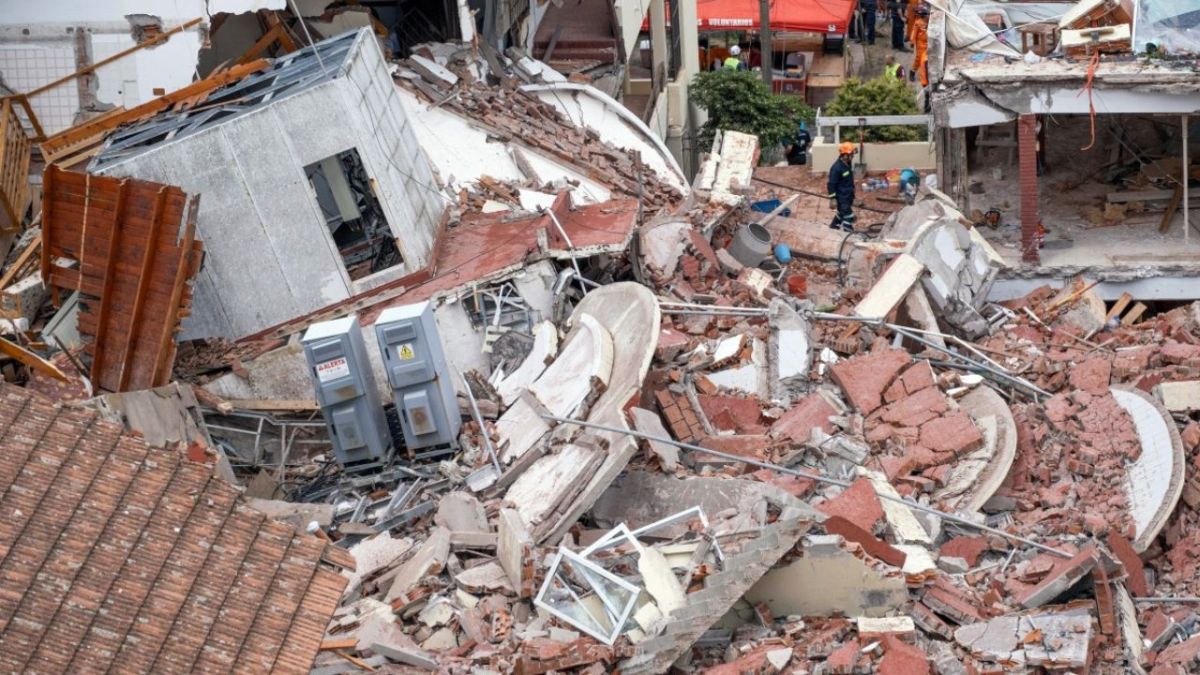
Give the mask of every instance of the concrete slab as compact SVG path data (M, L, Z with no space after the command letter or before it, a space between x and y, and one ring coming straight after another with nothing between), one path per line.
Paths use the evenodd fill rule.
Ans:
M1162 529L1173 512L1182 494L1185 475L1185 456L1182 441L1173 419L1164 407L1153 398L1136 388L1120 386L1111 388L1112 395L1133 420L1143 450L1137 460L1128 466L1128 481L1125 486L1136 535L1131 543L1137 552L1144 552Z
M612 372L613 360L613 335L589 314L581 314L572 331L567 337L562 351L528 389L554 416L570 417L580 413L597 391L602 391L607 385Z
M1200 409L1200 381L1192 380L1190 381L1164 382L1154 387L1153 392L1167 410L1171 412L1188 412Z
M651 411L638 407L630 408L630 413L635 429L642 433L670 439L670 434L665 428L659 415ZM645 441L650 450L658 459L663 470L669 473L673 473L678 462L679 450L676 446L656 441Z
M435 523L453 532L489 532L488 520L482 504L468 492L456 491L443 496L438 503L438 508L434 518Z
M656 298L645 286L632 282L618 282L590 292L578 304L571 320L574 324L583 313L592 316L613 335L622 337L614 346L612 374L606 389L592 406L587 419L592 422L622 428L630 427L623 411L641 389L653 357L661 323L661 315ZM600 496L623 469L637 449L637 441L625 434L609 432L591 432L605 449L601 466L591 473L586 485L570 505L563 509L552 528L544 528L533 534L537 541L561 537Z
M1004 615L986 622L969 624L958 628L954 635L955 641L979 660L1012 667L1043 666L1058 668L1080 668L1089 664L1088 652L1093 631L1091 613L1085 607L1059 611Z
M774 616L796 615L817 617L839 615L883 617L900 611L910 602L904 574L885 565L877 569L845 548L844 538L834 535L808 536L803 543L801 557L790 563L773 569L761 578L744 596L752 604L765 602Z
M440 573L444 566L449 555L450 531L441 527L434 527L426 540L421 546L400 568L385 598L386 603L406 593L427 575Z
M868 319L881 320L887 317L905 297L925 271L925 265L909 254L903 253L892 262L871 288L863 299L853 310L854 315Z

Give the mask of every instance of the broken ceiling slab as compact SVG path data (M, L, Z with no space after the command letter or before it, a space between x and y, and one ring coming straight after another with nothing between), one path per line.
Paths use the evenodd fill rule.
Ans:
M613 346L612 373L606 389L591 407L587 421L617 428L631 428L624 412L629 403L641 390L654 354L661 323L661 315L656 298L648 288L633 282L617 282L591 291L578 303L570 323L577 324L581 315L591 315L611 334L622 336ZM561 537L600 496L624 468L638 448L637 440L627 434L593 430L590 434L605 450L595 449L603 458L603 462L587 481L586 485L568 505L564 505L552 529L540 529L534 533L538 542Z
M0 651L0 670L7 672L90 672L114 669L124 672L267 671L309 672L347 580L324 560L340 567L354 567L353 558L327 541L271 520L247 505L236 488L212 474L211 467L185 460L181 453L152 448L94 410L62 408L22 389L0 385L0 439L4 440L5 461L0 473L0 493L36 504L53 502L53 508L7 508L0 530L0 544L9 560L24 563L0 568L0 586L7 592L0 608L0 624L6 627Z
M1135 531L1132 543L1136 551L1144 552L1162 529L1172 514L1182 494L1185 475L1185 455L1178 429L1169 413L1154 399L1136 388L1120 386L1109 389L1118 404L1128 412L1134 423L1142 448L1138 459L1128 466L1128 481L1125 487Z
M675 273L680 258L690 244L689 234L693 229L692 224L685 220L672 220L665 222L648 225L639 232L640 252L644 262L651 272L664 278L668 278Z
M190 311L192 281L199 271L203 248L195 236L196 199L190 199L179 187L132 179L119 179L65 171L52 164L45 172L41 276L55 290L80 291L79 328L91 361L90 380L98 390L117 392L151 388L167 384L171 377L180 322ZM74 267L66 266L68 260L78 264Z
M575 444L568 444L554 453L541 457L520 475L505 494L505 501L514 505L526 527L532 530L538 527L563 501L563 495L574 496L577 490L582 488L586 479L603 461L603 453L597 453L595 449Z
M598 524L610 527L622 522L635 530L675 514L681 506L697 507L705 513L712 514L733 510L752 515L775 489L759 481L694 476L684 480L671 476L644 471L629 471L620 476L596 502L591 513ZM656 536L671 538L680 536L687 531L687 523L678 523L655 531Z
M910 507L902 503L902 498L883 473L859 467L859 472L868 477L881 500L886 520L894 538L899 544L915 544L932 547L933 541Z
M512 405L520 393L528 388L544 371L548 363L552 361L558 350L558 330L551 321L541 321L533 327L534 343L528 355L514 371L508 375L497 385L496 389L505 405Z
M635 429L641 433L663 438L670 438L670 434L665 428L659 415L651 411L638 407L630 408L630 413ZM650 450L658 459L663 470L669 473L674 471L679 459L679 448L673 445L659 441L646 439L645 441Z
M775 616L851 616L884 617L902 611L910 601L905 576L901 571L881 563L874 563L855 545L849 544L839 535L815 535L804 538L800 557L767 573L746 594L746 600L753 604L765 602Z
M702 163L695 185L698 194L710 201L736 207L743 202L750 191L754 168L757 164L759 153L758 136L729 130L718 130L715 135L711 152Z
M742 362L738 365L707 373L705 376L711 383L719 388L759 397L764 399L769 396L768 377L768 349L765 341L752 337L750 359Z
M567 337L562 351L528 390L544 405L551 415L562 417L571 417L586 412L589 402L607 387L613 368L613 335L593 317L585 313L578 316L573 330Z
M1008 475L1016 456L1017 444L1017 430L1011 410L1003 398L993 388L980 384L957 400L959 407L966 412L982 431L985 441L982 447L958 459L947 473L944 486L933 493L932 499L946 509L959 512L978 512L1001 485Z
M648 168L655 172L662 181L678 190L685 196L690 190L684 173L662 139L624 105L592 86L573 82L555 82L551 83L524 85L521 90L533 94L546 104L556 108L575 124L595 131L603 141L638 155Z
M1089 652L1093 635L1092 603L1088 602L1073 606L1047 608L1029 613L1004 615L987 621L960 626L954 633L954 640L979 660L1013 668L1035 667L1060 668L1082 668L1091 663Z
M635 654L616 665L621 672L632 675L666 672L679 657L688 652L701 636L718 622L779 559L792 548L819 514L780 490L765 486L766 499L779 514L775 521L763 527L754 538L746 540L739 549L725 554L723 570L705 578L703 588L686 594L684 606L672 612L661 633L636 645ZM662 507L677 508L679 503L675 502Z

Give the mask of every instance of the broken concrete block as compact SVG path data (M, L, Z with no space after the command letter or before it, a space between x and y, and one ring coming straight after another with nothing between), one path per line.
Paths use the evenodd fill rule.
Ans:
M348 577L347 594L357 588L360 581L389 566L398 560L412 548L413 540L406 538L394 539L387 531L353 545L349 551L356 561L356 567L354 571L343 571L344 575Z
M1171 412L1186 412L1200 409L1200 381L1192 380L1190 381L1164 382L1155 386L1153 392L1167 410Z
M965 625L954 631L955 642L971 652L972 656L985 662L1024 667L1052 666L1056 668L1080 668L1089 664L1089 650L1092 637L1092 616L1086 607L1056 611L1005 615L987 621Z
M669 615L686 605L684 590L675 576L662 553L656 549L647 547L642 549L638 557L638 571L642 578L642 582L645 589L653 598L659 610L665 615Z
M552 322L542 321L533 327L534 342L530 352L517 368L496 386L496 390L505 405L512 405L521 392L526 390L542 373L557 353L558 345L558 334L556 326Z
M443 527L435 527L430 531L427 539L399 569L384 600L389 602L405 594L421 581L425 576L441 573L449 556L450 532Z
M641 433L666 438L672 437L663 426L661 418L651 411L638 407L630 408L630 415L633 421L635 429ZM645 444L658 459L663 470L669 473L674 472L678 462L679 450L677 446L652 440L644 440Z
M512 593L514 589L512 584L508 582L508 576L498 562L493 561L464 570L454 576L454 582L461 588L469 593Z
M533 542L516 509L501 509L498 516L498 533L497 554L498 562L504 570L513 588L517 589L519 597L526 598L532 595L534 580Z
M440 499L434 519L435 523L453 532L488 532L489 528L486 514L482 505L477 499L468 492L460 491L451 492Z

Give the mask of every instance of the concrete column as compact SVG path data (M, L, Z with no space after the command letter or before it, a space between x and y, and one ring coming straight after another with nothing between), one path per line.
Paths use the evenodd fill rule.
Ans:
M1022 261L1035 264L1040 262L1038 246L1040 214L1038 202L1037 149L1036 116L1032 114L1024 114L1019 117L1018 126L1019 179L1022 255Z
M652 56L653 55L651 80L655 85L659 84L658 79L661 72L665 77L666 71L666 65L669 58L666 26L665 5L665 0L651 0L650 7L650 25Z
M1190 237L1189 194L1190 165L1189 154L1189 115L1182 115L1182 163L1183 167L1182 171L1183 193L1183 228L1185 236L1185 244L1189 241Z
M695 2L679 2L679 30L683 69L686 70L686 78L689 79L702 70L699 61L698 22Z

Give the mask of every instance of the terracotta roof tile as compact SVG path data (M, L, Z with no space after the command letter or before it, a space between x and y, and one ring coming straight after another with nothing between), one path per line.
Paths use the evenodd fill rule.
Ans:
M321 560L341 560L323 539L302 535L246 506L235 488L212 475L208 466L183 461L177 453L151 448L90 410L58 407L25 390L0 385L0 672L73 672L115 669L125 673L226 672L237 670L308 673L346 580Z

